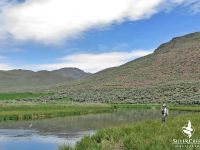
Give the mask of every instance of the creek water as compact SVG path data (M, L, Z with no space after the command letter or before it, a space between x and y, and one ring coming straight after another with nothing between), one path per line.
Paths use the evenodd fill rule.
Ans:
M58 150L59 145L68 144L66 145L75 146L76 142L81 140L81 138L87 135L93 135L98 129L120 126L124 124L137 122L140 121L154 119L158 119L162 116L160 110L151 110L153 109L143 110L140 109L136 110L121 110L111 113L96 114L92 114L80 116L73 116L61 118L57 118L41 120L29 121L18 121L0 122L0 150ZM182 114L187 112L170 111L170 116L174 116Z

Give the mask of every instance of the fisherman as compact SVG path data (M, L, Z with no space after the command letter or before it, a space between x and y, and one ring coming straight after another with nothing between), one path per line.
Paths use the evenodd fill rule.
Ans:
M166 119L166 118L168 115L168 110L166 104L163 104L162 113L162 123L165 123Z

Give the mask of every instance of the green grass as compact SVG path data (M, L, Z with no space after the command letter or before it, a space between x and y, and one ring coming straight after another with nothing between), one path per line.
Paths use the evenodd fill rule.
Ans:
M0 121L17 120L25 120L40 119L49 118L60 117L76 115L82 115L92 113L99 113L112 112L118 109L149 109L154 107L154 105L145 105L137 104L139 105L121 104L111 104L113 105L105 104L89 104L85 103L63 104L58 104L61 102L59 101L58 100L56 104L46 103L48 104L38 103L39 104L34 103L30 103L10 104L0 104Z
M58 149L63 150L172 150L179 149L195 150L199 148L176 148L172 143L173 139L188 139L181 131L182 127L187 124L188 120L191 120L192 124L195 129L195 132L191 139L199 139L200 128L199 123L200 125L200 119L199 114L187 115L168 119L166 124L162 124L160 120L147 121L128 125L122 127L106 129L98 131L95 135L90 137L88 136L85 137L73 148L66 146L62 146Z
M62 100L58 100L54 102L56 103L47 102L46 104L43 103L27 102L15 104L9 103L8 104L4 103L0 103L0 121L17 120L29 120L49 118L62 117L76 115L82 115L92 113L97 113L112 112L121 109L161 109L161 105L157 104L107 104L77 103L73 103L65 102L61 103ZM174 106L172 105L168 107L170 110L191 111L200 111L200 107L196 106Z
M52 93L36 93L26 92L24 93L0 93L0 100L13 100L17 99L30 98L34 98L43 96L52 95Z
M116 109L160 109L162 108L162 104L111 104L112 107ZM200 112L200 106L198 105L181 105L173 104L169 104L168 107L169 110L185 111L198 112Z
M61 117L75 115L82 115L92 113L97 113L112 112L119 109L148 109L159 108L158 105L152 105L150 104L146 105L142 104L107 104L77 103L70 103L66 101L62 103L63 99L59 100L56 100L55 103L47 102L46 104L42 103L29 102L17 103L11 104L13 103L7 103L9 104L4 103L0 103L0 121L17 120L22 120L41 119L48 118Z
M75 115L80 115L92 113L97 113L110 112L114 110L110 105L98 104L51 104L1 104L0 107L0 121L17 120L23 120L40 119L57 117L61 117Z
M111 104L112 107L116 109L158 109L162 106L159 104Z
M57 100L55 104L48 102L46 103L48 104L40 103L22 103L16 104L18 103L12 104L8 103L10 104L1 103L0 106L0 121L15 120L24 120L39 119L48 118L61 117L75 115L82 115L90 113L95 113L112 112L119 109L151 109L155 107L158 107L158 105L147 105L139 104L135 105L131 104L110 104L112 105L106 104L101 104L81 103L76 103L72 104L68 103L61 103L62 100Z
M171 111L172 110L186 111L199 112L200 112L200 106L198 105L184 105L186 106L182 105L183 106L179 105L181 106L174 105L176 106L171 106L169 107Z

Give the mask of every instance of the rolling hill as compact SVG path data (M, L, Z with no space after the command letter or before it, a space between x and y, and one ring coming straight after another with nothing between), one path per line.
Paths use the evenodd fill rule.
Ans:
M180 37L175 38L168 42L160 46L151 54L141 58L132 61L119 67L111 68L101 71L84 79L74 83L69 86L62 86L58 88L61 94L67 94L75 100L82 101L120 102L132 103L161 102L192 103L199 103L200 99L200 33L196 32Z
M20 70L22 69L16 70L4 71L0 71L0 90L1 92L8 91L35 90L39 90L43 88L47 88L53 86L55 86L59 84L65 84L72 81L81 79L91 74L87 73L85 73L85 72L79 69L75 68L62 68L62 69L51 71L41 71L35 72L27 70Z
M87 73L77 68L62 68L58 70L53 70L52 72L57 74L60 75L64 76L65 77L69 77L73 79L78 80L86 77L90 75L91 75L91 73Z

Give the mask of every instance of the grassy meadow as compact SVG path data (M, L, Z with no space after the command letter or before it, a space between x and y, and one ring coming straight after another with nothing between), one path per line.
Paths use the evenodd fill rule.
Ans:
M169 150L182 149L193 150L200 149L200 147L190 147L190 145L185 145L188 147L183 147L179 148L175 147L178 145L172 144L174 139L188 139L187 135L186 137L182 132L182 127L187 124L188 120L191 120L192 124L195 129L195 132L191 139L199 139L200 128L199 123L200 125L200 120L199 113L191 115L185 115L172 118L169 118L165 124L162 124L160 120L146 121L127 125L120 127L101 130L91 137L89 136L84 137L81 141L77 143L75 147L60 146L60 150Z
M23 93L0 93L0 100L13 100L18 99L31 98L35 98L45 96L52 95L52 93L37 93L25 92Z

